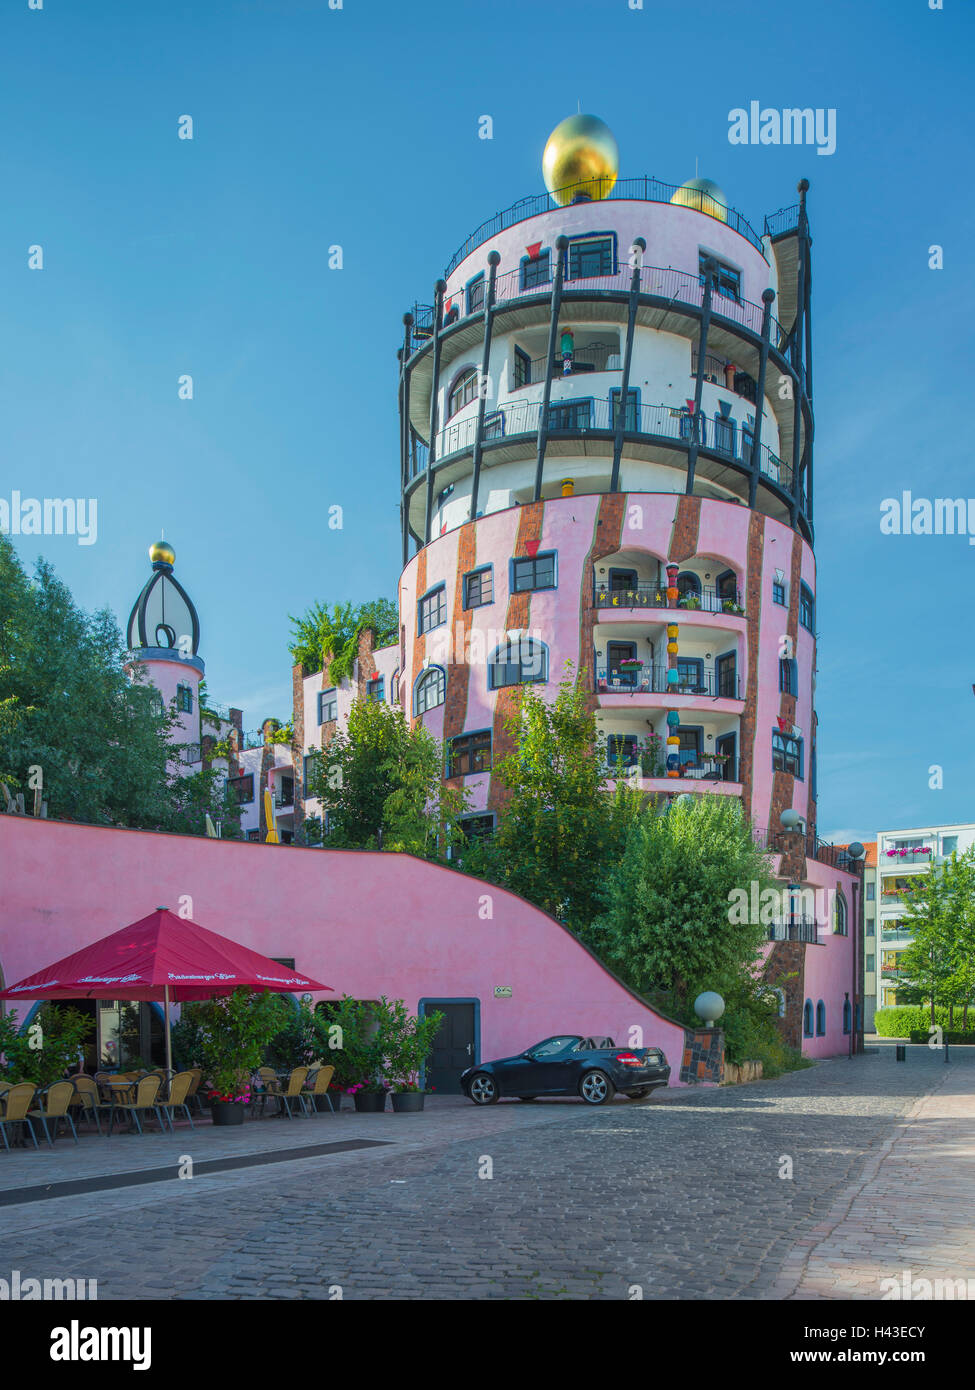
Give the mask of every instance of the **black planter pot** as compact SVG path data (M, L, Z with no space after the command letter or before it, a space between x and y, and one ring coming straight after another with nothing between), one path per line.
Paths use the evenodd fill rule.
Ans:
M386 1096L384 1092L369 1092L359 1091L354 1094L354 1104L357 1112L368 1113L378 1113L385 1110Z
M422 1111L424 1108L425 1092L393 1092L392 1097L392 1107L394 1112L401 1113Z
M244 1120L245 1107L242 1102L228 1102L215 1100L210 1102L213 1124L223 1126L242 1125Z

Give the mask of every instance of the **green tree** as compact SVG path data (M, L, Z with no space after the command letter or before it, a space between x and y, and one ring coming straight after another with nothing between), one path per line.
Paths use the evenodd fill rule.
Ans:
M351 707L346 728L336 733L325 750L312 750L308 780L312 795L319 798L328 814L328 845L343 848L384 848L411 852L430 859L445 859L448 848L460 841L458 822L467 798L443 783L443 748L421 724L411 730L402 711L378 702L356 700Z
M949 1020L953 1022L953 1009L960 1004L967 1011L975 986L975 852L975 846L961 856L955 855L943 865L931 863L923 874L911 876L905 895L906 904L903 925L913 936L913 942L898 955L899 980L897 988L899 1002L910 1003L926 1002L929 1006L931 1021L935 1021L935 1006L943 1005L949 1008Z
M84 614L48 563L38 560L33 581L29 580L9 539L0 534L0 777L13 792L22 791L30 807L37 780L51 818L205 834L205 814L227 819L218 784L205 778L186 788L175 770L173 742L179 718L174 708L164 709L160 697L137 664L127 670L126 651L118 626L109 611Z
M19 1031L16 1010L0 1015L0 1052L3 1058L3 1075L12 1082L31 1082L37 1086L46 1085L63 1077L69 1070L76 1071L82 1046L94 1029L94 1022L89 1016L76 1009L48 1002L41 1006L24 1032Z
M639 993L657 995L685 1022L692 1022L691 1003L701 989L749 994L761 947L767 940L767 927L759 921L734 922L730 907L735 889L749 892L755 883L759 902L764 889L775 887L770 861L755 845L749 821L735 798L713 795L675 800L664 812L649 807L633 826L620 864L607 875L604 892L605 909L587 938L604 959Z
M595 715L587 709L587 693L580 678L573 678L571 668L552 701L547 701L529 686L524 689L518 710L507 720L506 733L515 748L495 764L493 779L506 790L494 836L471 845L463 854L464 870L483 876L521 895L583 934L601 909L601 890L608 868L622 856L629 829L646 800L621 777L612 792L607 791L605 761L598 750Z
M396 604L381 597L359 605L348 603L328 606L316 601L300 618L291 617L293 632L289 648L294 662L301 664L309 674L322 669L326 662L330 662L330 677L335 684L349 677L357 655L361 633L368 627L374 631L376 648L387 645L397 638L399 630Z

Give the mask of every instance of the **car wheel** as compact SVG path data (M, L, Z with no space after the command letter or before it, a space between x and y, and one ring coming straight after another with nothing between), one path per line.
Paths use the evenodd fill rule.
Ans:
M599 1105L604 1104L611 1100L614 1094L614 1085L604 1071L593 1070L586 1073L579 1085L579 1094L586 1103L593 1105Z
M481 1072L475 1074L471 1079L468 1086L468 1093L471 1100L478 1105L486 1105L496 1103L499 1098L499 1091L495 1078L487 1073Z

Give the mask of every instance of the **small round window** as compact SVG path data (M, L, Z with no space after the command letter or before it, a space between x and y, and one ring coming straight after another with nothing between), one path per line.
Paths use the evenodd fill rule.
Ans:
M156 628L156 645L160 648L175 648L176 644L176 636L174 631L168 624L158 624Z

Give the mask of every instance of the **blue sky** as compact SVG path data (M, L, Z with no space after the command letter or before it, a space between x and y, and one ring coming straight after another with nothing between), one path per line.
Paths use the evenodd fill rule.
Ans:
M466 235L494 212L541 190L540 156L550 128L580 105L609 122L621 147L621 175L693 176L695 157L752 224L794 199L797 178L809 177L814 270L821 832L868 835L883 827L973 819L972 610L975 551L964 537L881 536L880 500L909 488L916 497L975 496L965 401L970 394L971 72L975 16L962 0L933 13L925 0L819 0L812 6L649 0L636 12L623 0L563 0L558 6L353 0L332 11L325 0L99 0L98 4L9 0L0 23L5 111L0 222L2 495L98 497L98 544L82 548L70 537L21 538L25 561L44 553L88 609L109 604L123 621L148 572L146 547L163 529L177 549L177 573L198 604L210 694L244 707L247 728L290 710L289 616L312 603L394 594L399 565L396 357L403 310L422 300ZM728 112L755 99L764 105L836 108L837 151L728 144ZM44 246L44 271L27 270L27 247ZM176 399L180 374L194 376L194 401ZM943 244L945 269L928 270L927 247ZM194 118L193 142L176 139L179 116ZM327 269L327 247L342 244L344 269ZM944 767L944 790L928 790L929 765ZM494 140L476 138L480 115L494 117ZM344 530L328 529L328 506L344 507Z

